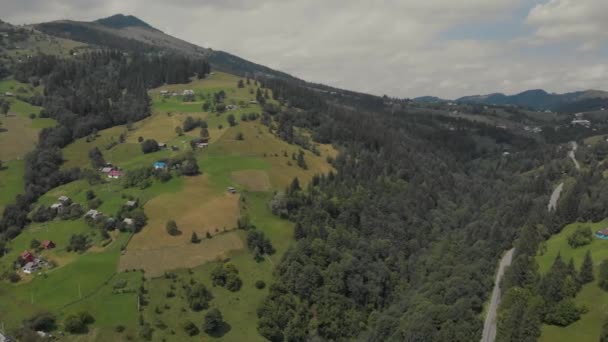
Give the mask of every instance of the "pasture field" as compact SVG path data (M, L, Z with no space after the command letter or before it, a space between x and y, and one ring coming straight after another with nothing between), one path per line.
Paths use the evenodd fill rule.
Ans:
M274 266L279 263L282 257L293 241L292 236L293 232L291 223L272 215L266 204L272 198L270 193L249 193L247 197L247 207L246 211L254 225L268 236L277 251L274 255L261 262L256 262L251 254L245 250L240 250L230 253L230 263L234 264L239 271L239 276L244 284L238 292L231 292L221 287L212 287L211 273L218 262L207 263L190 271L186 270L180 270L175 272L179 278L174 281L163 277L154 278L147 282L147 287L151 301L146 307L144 313L145 320L153 325L160 322L168 325L172 329L163 329L155 328L154 340L160 340L164 338L168 340L193 341L207 340L238 341L265 341L262 337L255 333L257 328L257 316L256 311L268 292L268 287L272 282ZM197 312L192 312L187 306L181 284L188 284L191 279L204 284L212 293L214 297L210 303L210 307L216 307L222 312L224 319L231 328L222 336L209 336L202 332L197 336L191 337L185 334L182 328L185 321L189 320L193 322L200 328L202 324L205 311ZM255 287L256 280L262 280L267 284L266 288L260 290ZM166 294L174 284L176 296L168 299ZM241 238L245 237L244 231L237 231ZM170 334L173 329L176 335ZM160 307L159 313L155 310Z
M2 212L5 206L11 203L15 200L15 196L23 192L25 184L23 177L24 171L24 160L12 160L14 161L4 162L0 170L0 212Z
M601 327L604 321L608 316L608 293L600 289L596 281L584 286L575 299L577 304L585 306L590 310L581 316L580 320L567 327L562 327L543 325L540 341L554 342L567 341L595 341L599 339ZM558 234L548 240L546 252L537 258L540 273L545 273L550 267L559 252L566 264L570 258L574 259L575 266L579 269L587 250L591 251L596 273L597 275L599 264L608 257L608 241L594 238L591 244L575 249L568 245L567 238L579 225L590 227L595 234L595 231L608 226L608 220L595 223L575 223L568 225Z
M256 192L265 191L269 191L271 188L270 180L267 172L263 170L244 170L242 171L235 171L231 173L231 176L235 183L236 183L243 187L247 190Z
M0 282L0 299L0 319L9 327L15 327L24 319L39 311L46 310L61 314L67 306L89 296L97 291L116 274L116 267L121 248L128 240L129 234L123 233L116 236L116 240L105 248L97 252L89 252L76 256L73 261L65 265L46 271L26 282L14 285ZM96 310L90 313L94 315L103 313Z

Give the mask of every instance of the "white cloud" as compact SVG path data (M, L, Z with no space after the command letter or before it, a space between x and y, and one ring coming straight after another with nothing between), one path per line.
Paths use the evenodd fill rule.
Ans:
M244 58L290 73L307 80L350 89L394 96L409 97L429 94L450 97L499 91L513 93L532 87L541 87L551 91L566 91L584 88L608 88L608 84L598 74L606 76L606 65L597 49L605 44L603 32L608 32L605 0L546 0L520 19L520 25L534 28L533 37L537 42L557 44L574 41L579 48L564 48L554 55L542 45L529 46L530 37L524 36L513 39L460 39L446 40L441 34L462 25L470 26L481 22L488 23L508 17L532 0L392 0L374 1L352 0L266 0L256 1L234 0L185 0L168 2L164 0L109 0L102 2L90 0L1 0L3 19L18 23L29 23L65 18L89 20L118 13L133 14L163 31L202 46L228 51Z
M528 23L535 28L535 38L542 42L560 42L566 40L570 40L580 44L585 49L595 47L602 41L608 39L608 1L602 0L551 0L546 3L537 5L530 11L527 20Z

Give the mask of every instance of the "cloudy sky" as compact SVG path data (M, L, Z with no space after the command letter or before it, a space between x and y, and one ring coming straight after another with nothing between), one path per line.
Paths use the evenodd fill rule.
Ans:
M383 0L371 1L349 0L108 0L0 0L0 18L15 24L23 24L62 19L92 20L118 13L132 14L165 32L199 45L233 53L239 56L292 74L307 80L360 91L400 97L435 95L448 98L493 92L514 93L533 88L542 88L552 92L561 92L594 88L608 90L608 0Z

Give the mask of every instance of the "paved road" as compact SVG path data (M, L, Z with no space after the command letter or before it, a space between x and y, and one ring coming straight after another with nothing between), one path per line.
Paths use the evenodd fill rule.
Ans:
M575 153L578 147L577 143L574 141L573 141L569 144L571 144L571 149L568 153L568 157L572 160L577 170L580 170L580 166L577 160L576 161Z
M495 280L490 303L488 308L481 340L481 342L494 342L496 335L497 311L501 297L500 282L507 266L511 265L514 249L509 249L505 254L500 261L498 271Z
M560 197L561 191L562 193L564 183L562 182L555 188L551 195L550 200L548 204L548 211L550 212L556 210L557 203Z

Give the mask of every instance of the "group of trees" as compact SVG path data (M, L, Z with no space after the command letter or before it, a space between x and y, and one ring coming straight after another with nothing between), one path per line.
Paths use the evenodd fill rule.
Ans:
M239 291L242 285L242 281L238 275L238 271L234 265L230 263L221 264L220 262L212 271L211 276L213 286L219 286L224 287L230 291L234 292Z

